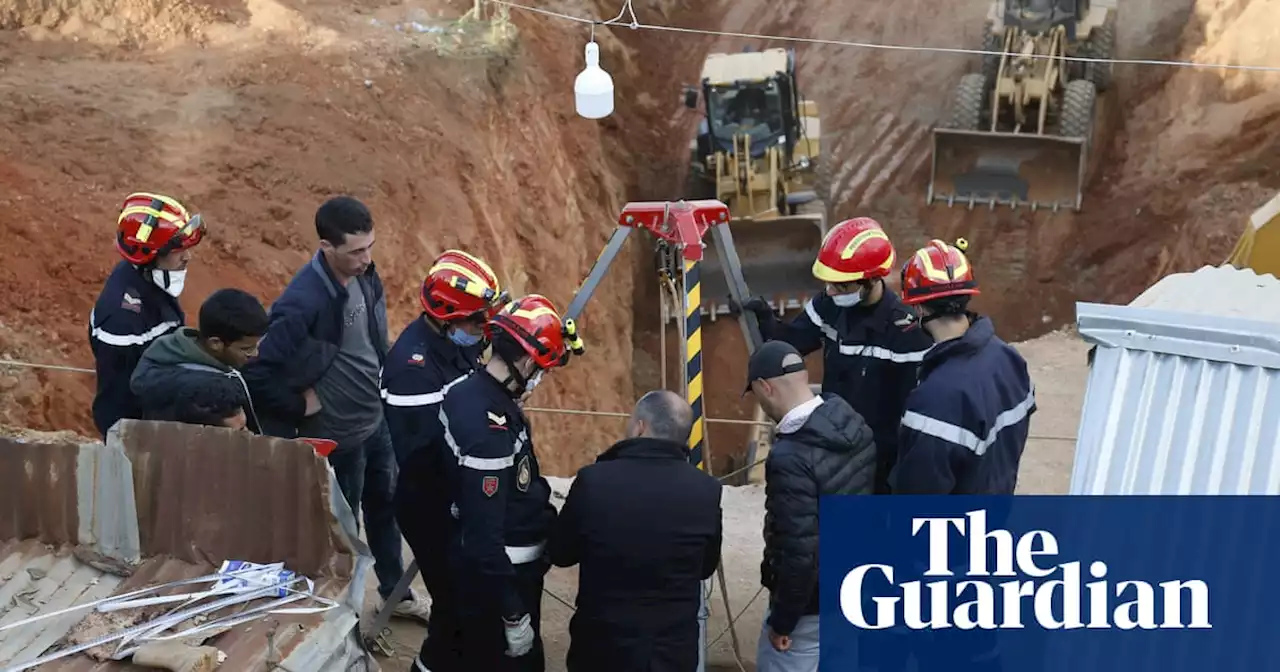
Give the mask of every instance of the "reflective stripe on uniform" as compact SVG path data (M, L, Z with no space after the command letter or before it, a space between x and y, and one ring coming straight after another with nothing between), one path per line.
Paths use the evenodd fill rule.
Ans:
M902 426L965 448L980 456L984 454L990 446L994 444L1000 431L1008 427L1014 426L1026 419L1035 403L1033 386L1027 397L1013 407L1002 412L997 416L988 435L980 439L977 435L965 428L930 417L914 411L905 412L901 422Z
M114 334L94 325L95 315L91 311L90 324L92 337L107 345L119 347L129 347L146 345L155 339L182 325L178 321L167 321L159 324L142 334Z
M452 435L446 413L442 409L438 415L444 432L444 437L460 466L482 471L500 471L514 466L514 458L522 449L527 438L526 430L522 430L516 439L511 455L498 458L481 458L468 455L462 455L460 447Z
M838 333L833 327L827 324L818 314L814 305L813 299L809 299L804 305L804 309L807 316L812 323L819 328L825 337L835 342L839 343Z
M385 388L381 390L381 397L388 405L398 407L417 407L428 406L441 403L449 389L466 378L470 374L464 374L443 386L439 391L412 395L404 395L392 394Z
M512 564L526 564L534 561L540 558L544 553L546 541L533 545L516 547L506 546L505 551L509 559Z
M898 353L879 346L862 345L864 346L840 344L839 349L840 355L853 356L860 356L889 361L896 363L904 363L921 362L930 349L912 352Z
M863 345L854 345L841 343L836 330L824 322L817 312L812 299L805 303L805 311L807 316L814 325L818 327L826 338L838 344L838 350L841 355L848 356L860 356L889 361L895 363L908 363L921 362L928 350L900 353L879 346Z

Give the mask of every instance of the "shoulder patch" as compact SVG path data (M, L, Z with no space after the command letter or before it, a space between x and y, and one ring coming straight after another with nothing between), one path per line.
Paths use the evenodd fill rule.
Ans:
M424 366L425 364L425 356L421 353L414 352L410 357L408 361L409 365Z
M493 411L487 411L486 413L490 429L503 430L508 429L508 418L504 415L492 412Z
M899 328L905 330L909 329L917 325L918 321L914 313L909 312L905 312L901 314L900 318L894 321L894 325Z
M497 492L499 484L498 476L485 476L482 480L482 490L486 497L492 497Z
M123 295L121 304L121 308L137 313L141 312L142 302L141 298L135 296L126 290Z

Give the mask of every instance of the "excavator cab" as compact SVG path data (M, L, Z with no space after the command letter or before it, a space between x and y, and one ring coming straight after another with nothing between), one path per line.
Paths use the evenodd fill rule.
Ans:
M696 110L700 97L704 107L697 136L690 144L690 170L685 199L716 198L730 207L730 226L747 285L753 293L765 296L776 307L796 307L823 285L812 278L810 269L826 229L825 187L819 185L818 161L820 129L816 102L800 98L796 82L794 51L782 49L709 55L704 63L700 86L685 89L685 105ZM716 249L708 247L703 261L702 292L704 309L714 315L726 311L728 291Z

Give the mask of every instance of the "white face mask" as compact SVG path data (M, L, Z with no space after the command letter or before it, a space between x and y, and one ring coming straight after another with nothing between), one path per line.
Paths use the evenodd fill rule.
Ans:
M855 293L841 294L833 296L832 299L836 306L844 308L852 307L858 305L861 300L861 292L853 292Z
M152 269L152 279L155 284L176 299L183 291L185 282L186 270L169 271L158 269Z

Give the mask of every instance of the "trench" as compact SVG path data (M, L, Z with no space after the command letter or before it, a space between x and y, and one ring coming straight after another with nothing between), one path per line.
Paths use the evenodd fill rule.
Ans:
M982 293L972 306L995 322L999 336L1010 342L1030 339L1072 323L1078 298L1123 298L1125 293L1104 288L1098 251L1114 238L1108 215L1125 198L1112 192L1126 153L1125 110L1161 86L1161 73L1117 65L1113 87L1099 97L1088 160L1082 212L934 205L924 204L930 174L931 128L949 113L950 92L962 74L979 70L979 56L903 52L649 33L619 30L618 39L635 54L663 54L663 66L633 84L666 105L641 123L664 128L667 141L655 149L648 139L629 145L642 166L629 175L628 199L663 200L679 198L687 161L685 150L698 116L681 108L677 97L683 85L695 82L702 59L711 51L736 52L744 48L795 47L801 95L816 100L822 113L822 154L832 177L827 199L834 207L832 222L855 216L872 216L884 225L898 249L899 262L931 238L967 238ZM713 30L874 41L879 43L980 47L982 23L988 4L983 0L952 3L948 22L934 22L927 2L901 2L673 4L663 14L663 23ZM703 317L704 410L706 417L748 421L756 413L753 401L740 397L745 374L746 350L737 324L732 319ZM660 339L666 339L668 389L679 390L683 376L679 334L674 324L659 327L659 298L650 260L636 259L632 371L636 394L660 386ZM1181 34L1192 17L1190 0L1170 4L1130 3L1120 10L1120 57L1167 58L1177 54ZM705 428L713 473L727 473L747 463L749 431L745 426L713 423ZM807 358L814 381L821 377L820 352ZM1126 254L1116 244L1104 256ZM629 131L637 124L623 116Z

